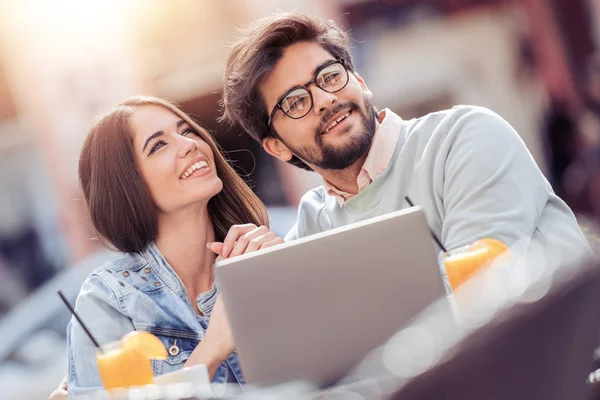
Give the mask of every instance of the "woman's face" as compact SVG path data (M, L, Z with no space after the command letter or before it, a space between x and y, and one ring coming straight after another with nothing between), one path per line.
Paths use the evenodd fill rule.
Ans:
M221 191L223 184L217 174L213 153L210 147L189 124L167 108L156 105L149 105L137 108L130 119L130 126L134 134L133 144L136 161L142 176L160 212L171 213L193 205L204 203Z

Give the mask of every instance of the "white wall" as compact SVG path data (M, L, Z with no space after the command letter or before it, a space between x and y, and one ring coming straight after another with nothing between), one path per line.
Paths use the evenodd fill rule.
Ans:
M393 106L402 107L430 99L445 93L451 96L455 104L474 104L488 107L502 116L518 131L541 168L545 169L539 129L540 118L543 104L539 87L535 81L526 85L516 80L516 45L513 34L516 20L512 14L490 11L476 14L472 16L438 21L425 22L406 29L387 29L369 38L369 52L368 69L361 72L374 95L374 102L380 107Z

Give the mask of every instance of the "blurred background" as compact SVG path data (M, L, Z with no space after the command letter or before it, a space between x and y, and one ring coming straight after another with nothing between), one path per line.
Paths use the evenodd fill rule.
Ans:
M77 163L80 146L95 116L134 94L147 94L170 98L213 130L220 143L269 208L274 230L283 236L295 220L295 209L303 192L321 183L319 177L273 159L238 129L218 125L216 121L225 60L237 27L279 10L294 10L333 19L352 32L354 63L374 94L375 106L390 109L407 119L459 104L472 104L490 107L516 128L557 193L565 199L582 220L598 214L600 187L600 68L599 41L600 0L168 0L0 0L0 390L3 398L45 399L66 371L65 329L69 316L55 292L61 288L73 301L88 271L114 255L101 249L85 219L77 184Z

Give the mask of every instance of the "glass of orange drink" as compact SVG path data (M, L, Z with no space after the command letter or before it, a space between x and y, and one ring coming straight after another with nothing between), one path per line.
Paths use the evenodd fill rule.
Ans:
M145 385L154 383L151 359L167 359L167 351L160 339L150 333L142 331L135 331L127 334L119 341L112 342L103 346L97 351L96 358L101 378L104 388L108 391L118 388L126 388Z
M489 266L500 257L506 257L505 261L508 261L512 256L509 248L500 240L489 238L484 238L476 241L472 244L448 251L444 255L444 263L451 288L454 291L475 274Z

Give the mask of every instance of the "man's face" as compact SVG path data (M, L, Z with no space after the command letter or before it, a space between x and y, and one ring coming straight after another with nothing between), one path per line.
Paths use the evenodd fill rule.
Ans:
M268 153L284 161L288 161L295 155L314 169L343 169L353 164L368 151L376 128L376 115L370 100L371 94L364 82L357 74L349 73L347 86L334 93L329 93L313 84L307 87L312 96L312 109L304 116L298 119L289 118L281 109L276 109L272 119L272 128L277 132L278 138L268 138L263 141L263 145ZM315 78L315 73L324 65L337 59L318 44L311 42L298 42L286 48L281 58L259 88L260 93L269 113L291 89L302 86Z

